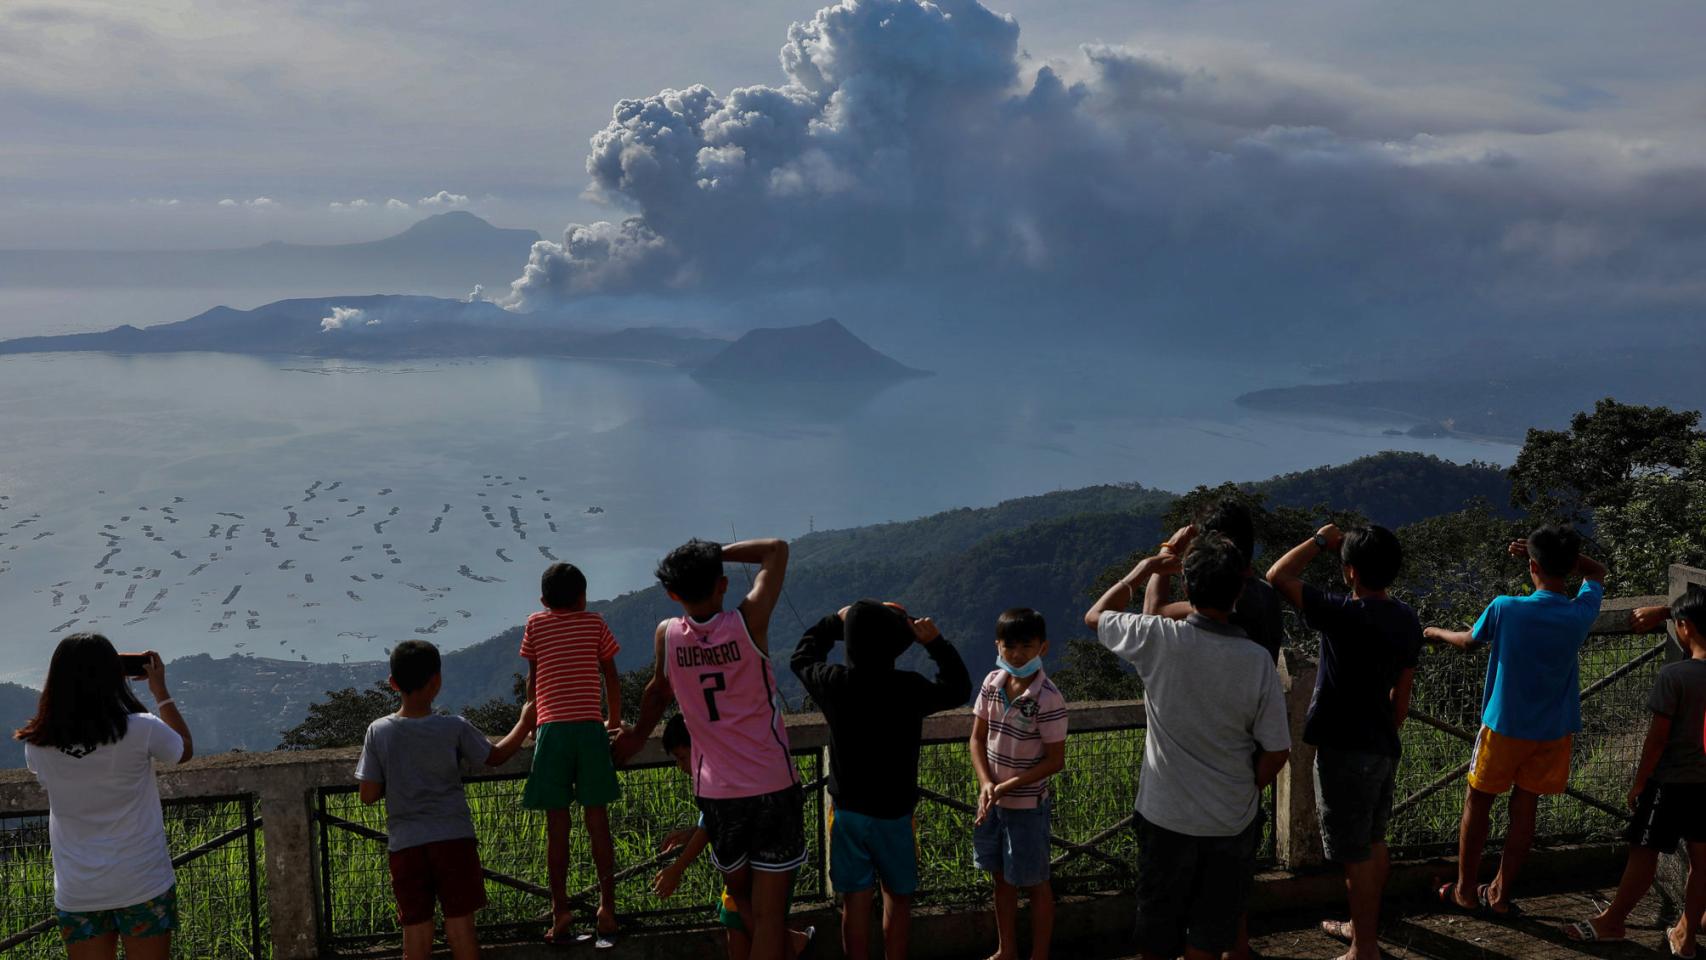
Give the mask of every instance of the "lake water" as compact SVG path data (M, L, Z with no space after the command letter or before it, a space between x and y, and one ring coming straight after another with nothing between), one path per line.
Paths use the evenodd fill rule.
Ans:
M156 647L169 656L236 651L309 660L371 659L402 638L427 637L448 648L475 642L519 621L536 606L538 574L553 556L581 564L596 598L646 585L655 558L687 537L782 535L891 520L1067 487L1128 480L1173 490L1226 479L1256 479L1397 447L1458 459L1509 460L1509 446L1388 436L1370 424L1268 418L1235 407L1237 392L1300 380L1299 371L1170 362L1033 354L1003 365L992 347L979 356L906 357L938 375L870 392L709 386L676 370L641 364L509 359L379 364L202 354L133 357L87 354L0 357L0 611L0 678L38 684L53 639L68 630L101 629L123 648ZM35 331L0 319L0 336Z

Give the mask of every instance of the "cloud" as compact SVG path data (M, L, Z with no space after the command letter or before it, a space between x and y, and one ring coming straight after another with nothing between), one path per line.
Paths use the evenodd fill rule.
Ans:
M229 208L238 206L238 202L234 199L230 198L225 198L218 201L217 206L225 208Z
M424 207L438 207L455 208L467 206L469 200L469 196L456 194L441 189L438 193L419 199L418 204Z
M363 309L334 306L330 315L321 320L321 329L323 333L330 333L358 325L371 327L382 324L379 317L368 317Z
M263 209L271 209L280 206L279 202L267 197L261 196L248 201L244 204L252 208Z
M364 210L375 206L366 199L358 198L347 202L333 201L329 203L329 209L334 212L350 212Z
M411 205L396 198L390 198L385 203L385 209L389 211L405 211L411 209Z
M1706 181L1662 142L1586 126L1593 114L1454 85L1395 86L1245 48L1084 45L1075 58L1038 64L1021 52L1019 23L972 0L844 0L789 28L780 56L783 82L716 92L701 84L618 102L585 161L589 196L623 215L566 228L561 241L539 242L502 303L524 311L600 294L698 292L725 294L885 283L954 292L1017 289L1039 298L1090 299L1130 314L1290 318L1322 332L1349 318L1451 316L1467 324L1489 314L1625 308L1706 268ZM1669 228L1641 236L1656 210L1672 211Z

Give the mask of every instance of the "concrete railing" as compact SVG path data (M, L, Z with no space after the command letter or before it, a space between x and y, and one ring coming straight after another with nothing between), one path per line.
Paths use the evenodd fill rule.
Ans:
M321 956L318 886L320 882L314 800L320 788L352 785L358 749L218 755L159 770L160 791L165 799L250 795L258 802L265 844L265 898L275 960L307 960ZM1320 863L1321 853L1312 779L1313 750L1302 742L1302 725L1317 674L1313 661L1287 655L1281 665L1294 744L1291 761L1281 773L1275 789L1275 855L1281 869L1295 873ZM1069 708L1069 729L1075 733L1143 727L1146 718L1142 701L1078 703ZM0 771L0 816L45 810L48 798L30 774L21 770ZM828 750L828 728L819 714L789 716L789 736L795 750ZM1629 614L1635 607L1665 601L1664 596L1608 600L1593 632L1611 634L1628 632ZM925 721L924 739L938 742L969 738L971 723L969 710L934 715ZM1673 592L1695 583L1706 585L1706 571L1677 567L1672 570ZM655 737L633 761L635 765L662 765L670 762ZM531 765L531 750L524 750L493 774L524 774Z

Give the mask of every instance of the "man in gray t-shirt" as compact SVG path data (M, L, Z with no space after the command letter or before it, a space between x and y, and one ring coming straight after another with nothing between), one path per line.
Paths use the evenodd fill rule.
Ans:
M1286 763L1291 743L1283 691L1268 653L1227 620L1244 586L1247 561L1228 538L1206 533L1180 558L1172 549L1145 560L1104 594L1084 617L1102 644L1134 665L1144 685L1147 729L1137 805L1139 946L1145 954L1176 957L1188 949L1218 956L1234 947L1252 878L1260 831L1260 793ZM1123 611L1153 577L1182 571L1193 612L1184 620Z

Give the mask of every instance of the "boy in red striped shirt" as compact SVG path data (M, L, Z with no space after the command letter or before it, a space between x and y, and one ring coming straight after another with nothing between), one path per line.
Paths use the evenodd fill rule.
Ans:
M614 659L620 647L601 615L586 611L586 578L572 563L553 563L541 577L541 602L546 609L531 615L525 624L520 654L529 662L528 697L537 705L538 721L533 763L522 801L526 808L547 811L548 841L548 875L554 920L545 940L555 943L568 941L572 919L566 885L571 827L569 808L574 800L582 805L601 894L595 929L599 947L609 946L616 931L614 855L606 807L620 795L607 732L621 729L621 690Z

